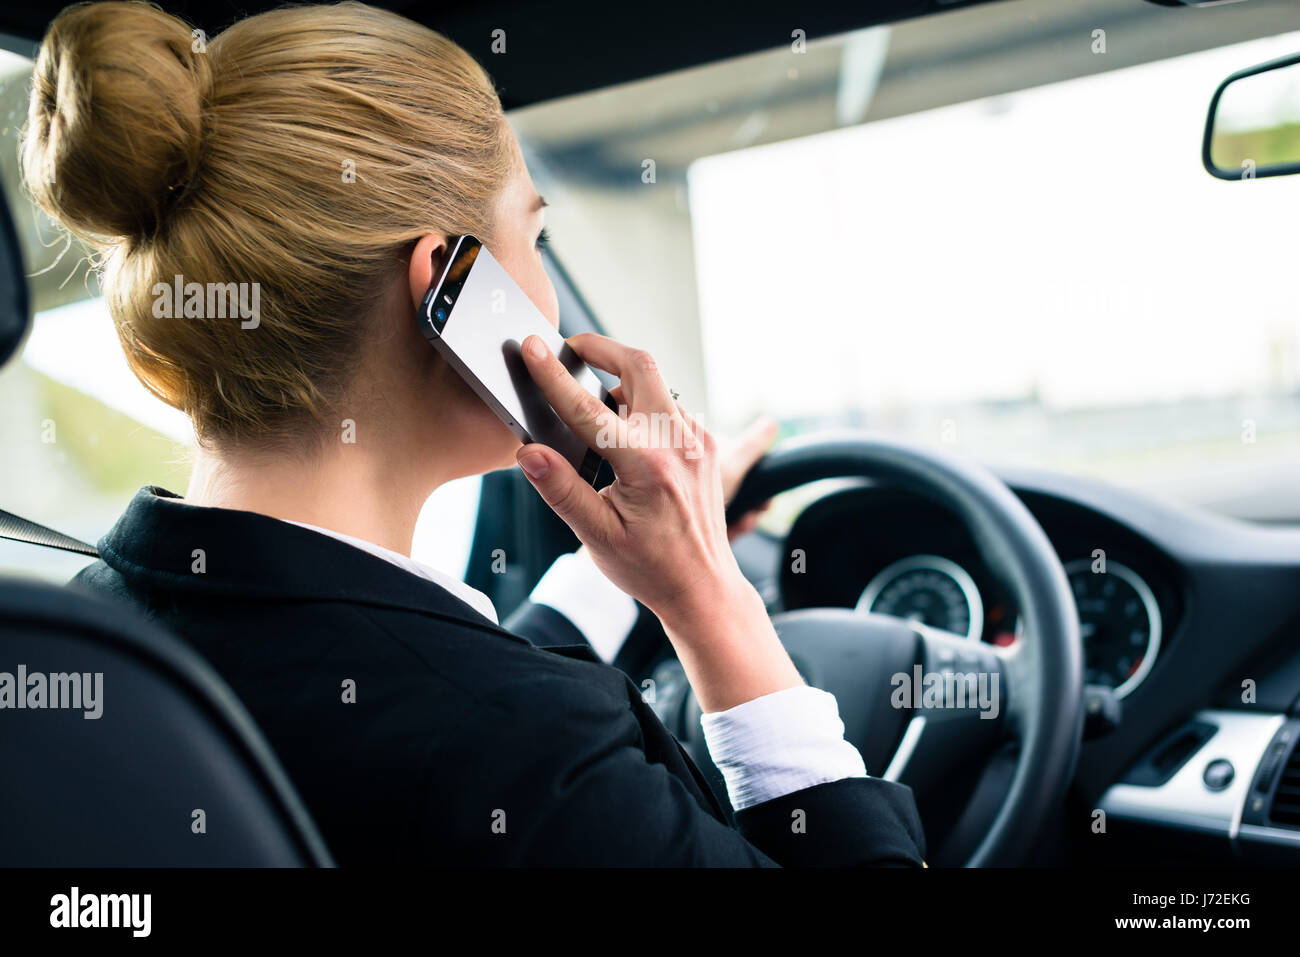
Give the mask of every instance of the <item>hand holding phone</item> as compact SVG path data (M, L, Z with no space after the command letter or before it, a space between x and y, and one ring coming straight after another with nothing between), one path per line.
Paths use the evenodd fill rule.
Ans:
M725 495L715 442L702 425L685 413L671 396L650 356L608 338L590 333L572 338L572 347L588 364L620 377L616 393L628 410L626 418L604 407L578 385L538 337L525 340L524 356L532 376L562 419L585 441L601 445L616 473L616 480L598 493L583 482L548 446L527 444L515 456L539 494L576 534L605 576L652 611L664 626L704 711L714 712L803 683L777 636L760 595L741 573L728 541L724 509ZM656 420L669 428L645 428Z
M583 389L610 408L613 403L599 378L573 351L485 246L473 236L463 235L456 240L446 265L425 296L417 315L422 333L480 398L523 443L538 442L549 446L565 457L588 483L594 483L603 458L564 424L528 374L520 352L522 341L532 334L541 337Z

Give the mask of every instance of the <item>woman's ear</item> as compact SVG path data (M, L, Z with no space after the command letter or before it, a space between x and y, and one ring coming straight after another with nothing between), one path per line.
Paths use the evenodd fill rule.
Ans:
M431 233L423 236L418 240L412 253L408 269L408 274L413 305L418 308L434 279L441 271L448 253L448 242L445 236Z

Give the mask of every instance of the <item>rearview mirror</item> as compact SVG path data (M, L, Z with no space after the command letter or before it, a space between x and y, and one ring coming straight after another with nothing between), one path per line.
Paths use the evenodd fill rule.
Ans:
M1232 73L1217 89L1210 104L1203 141L1202 160L1207 171L1220 179L1235 180L1300 173L1300 54L1295 54Z

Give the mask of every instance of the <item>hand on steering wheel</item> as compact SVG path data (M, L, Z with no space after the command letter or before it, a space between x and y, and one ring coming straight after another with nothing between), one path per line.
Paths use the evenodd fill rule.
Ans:
M1051 543L1028 509L1003 482L978 465L903 442L858 434L832 438L812 436L788 444L766 457L748 476L729 508L737 515L783 491L829 477L866 477L905 486L940 502L968 527L989 569L1010 589L1025 624L1021 639L1008 650L964 640L896 619L839 608L808 609L775 615L776 628L809 683L836 694L848 738L863 752L869 774L894 777L913 787L928 833L940 823L926 816L927 808L953 804L953 796L964 797L959 771L980 772L1005 741L1016 749L1009 785L977 847L961 856L969 865L1011 864L1020 861L1045 819L1059 808L1072 776L1082 737L1082 656L1077 613L1064 570ZM897 704L898 675L915 675L915 668L944 680L970 675L998 686L996 714L952 706L952 702ZM872 760L883 748L896 753ZM960 814L966 802L946 810Z
M703 707L719 711L804 683L780 642L757 592L742 574L729 546L722 475L713 436L680 407L664 384L653 357L600 335L582 334L567 341L583 361L620 377L620 384L610 392L621 409L616 414L584 389L536 335L526 338L522 351L528 370L559 417L591 448L607 458L617 477L597 493L557 452L535 442L518 449L517 462L548 505L569 525L607 578L652 611L660 620Z

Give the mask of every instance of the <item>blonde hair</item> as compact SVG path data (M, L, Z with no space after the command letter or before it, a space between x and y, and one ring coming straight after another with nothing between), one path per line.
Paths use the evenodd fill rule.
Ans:
M513 169L514 155L499 98L483 69L455 42L394 14L354 2L280 9L241 20L208 42L181 20L143 2L104 2L68 7L51 23L36 64L21 157L24 178L37 203L99 254L102 289L130 365L147 388L191 417L200 441L226 444L319 433L350 384L373 307L404 269L415 240L426 233L492 235L492 210ZM256 284L260 305L256 328L235 318L159 318L154 287L178 276L186 283Z

